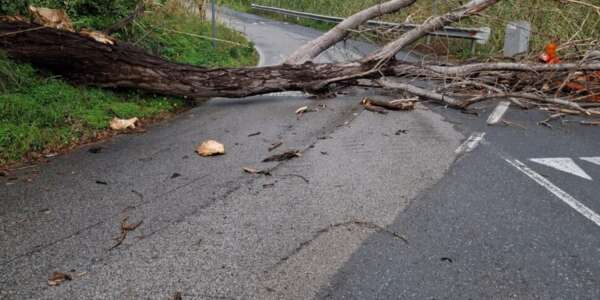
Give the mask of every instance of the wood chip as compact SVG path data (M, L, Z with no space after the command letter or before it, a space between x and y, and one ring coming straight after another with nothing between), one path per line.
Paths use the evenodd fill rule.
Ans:
M250 174L259 174L267 176L271 176L271 175L270 171L264 170L258 170L254 168L249 167L245 167L244 166L243 171Z
M73 278L69 275L61 272L53 272L51 276L49 277L48 281L48 285L51 286L58 286L64 282L67 281L71 281L72 279Z
M278 142L276 143L271 144L271 145L268 150L270 152L276 149L282 145L284 144L282 142Z
M308 106L304 106L299 108L295 111L295 114L300 114L304 113L308 111Z
M361 104L365 109L376 112L382 113L381 108L388 110L397 111L407 111L414 110L417 100L413 98L409 99L399 99L388 102L384 101L377 100L366 97L361 100Z
M208 140L203 142L197 147L196 152L201 156L205 157L212 156L221 155L225 154L225 152L224 145L216 141L212 140Z
M109 126L112 130L119 131L120 131L128 129L135 129L136 127L135 123L136 124L139 120L137 117L129 119L122 119L114 117L111 121L110 120Z
M28 8L29 12L33 19L34 23L45 26L61 30L73 32L75 31L73 27L72 23L68 16L64 10L56 9L52 9L41 7L37 7L30 5Z

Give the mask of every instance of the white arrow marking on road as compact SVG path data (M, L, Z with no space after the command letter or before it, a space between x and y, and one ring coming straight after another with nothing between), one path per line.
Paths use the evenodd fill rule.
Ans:
M531 169L521 162L515 159L505 158L507 162L516 168L535 181L575 210L593 222L600 227L600 216L595 212L548 180L541 175L537 173Z
M579 159L598 165L600 165L600 157L582 157Z
M573 159L569 158L533 158L535 159L530 159L530 161L551 167L561 171L575 175L588 180L593 180L584 170L575 163Z

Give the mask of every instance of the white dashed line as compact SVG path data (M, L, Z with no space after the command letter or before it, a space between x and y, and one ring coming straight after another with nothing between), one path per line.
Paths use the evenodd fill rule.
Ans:
M475 132L461 145L455 150L455 153L458 154L467 153L472 151L478 146L485 136L486 133L476 132Z
M513 166L526 175L560 199L565 203L585 217L593 222L600 227L600 216L589 208L542 176L534 171L518 160L514 159L510 159L504 158L508 163Z
M487 124L490 125L494 125L498 123L502 118L508 109L510 105L510 101L501 101L496 107L487 120Z
M535 158L529 159L530 161L550 167L573 175L592 181L593 180L582 168L578 166L572 158L564 157L557 158Z

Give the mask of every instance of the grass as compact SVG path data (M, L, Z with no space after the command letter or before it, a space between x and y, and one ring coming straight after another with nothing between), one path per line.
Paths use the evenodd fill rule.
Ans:
M75 86L59 78L35 69L29 65L15 62L0 54L0 166L9 165L36 158L42 155L61 151L80 143L94 140L101 136L105 136L109 120L114 117L125 118L136 117L149 120L178 111L190 104L182 99L143 94L136 92L116 92L104 89ZM213 67L233 67L255 65L257 58L252 46L244 37L233 31L223 27L218 27L218 38L230 41L234 43L217 43L217 47L213 49L210 41L203 37L209 35L210 26L196 17L187 15L172 7L166 6L147 15L133 26L120 34L120 38L128 40L152 52L177 62Z
M491 27L493 33L487 45L477 47L477 55L482 56L497 55L503 50L504 30L507 22L515 20L526 20L532 24L532 35L530 46L531 52L540 52L549 41L564 43L574 40L597 40L600 36L600 12L589 7L571 2L543 0L503 0L483 13L483 15L460 22L457 26L484 26ZM221 0L223 4L247 10L251 2L258 4L329 15L345 17L365 8L383 2L381 0L249 0ZM407 10L383 18L384 20L396 22L421 22L431 16L433 0L419 1ZM450 53L460 57L468 56L470 51L464 51L471 45L467 41L437 38L438 42L443 42ZM443 1L437 0L438 6L437 11L441 13L459 5L460 0L451 0ZM581 0L594 5L600 6L600 0ZM295 18L289 18L293 23Z

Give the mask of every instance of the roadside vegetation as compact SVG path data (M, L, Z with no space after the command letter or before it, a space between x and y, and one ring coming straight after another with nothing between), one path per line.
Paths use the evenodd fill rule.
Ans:
M114 117L123 118L139 117L146 124L169 116L194 104L183 99L144 94L131 91L111 91L97 88L75 86L57 77L29 65L13 61L0 52L0 166L12 164L58 153L79 144L99 140L111 134L107 129L109 121ZM189 14L172 0L147 8L143 16L119 32L115 36L173 61L210 67L230 67L256 65L257 57L251 44L240 34L219 25L217 38L224 41L216 42L216 48L212 47L210 37L210 25L198 16ZM29 2L44 7L65 9L76 27L104 29L131 12L138 1L130 0L97 1L91 0L61 1L56 0L42 1ZM0 15L26 14L26 1L0 0Z
M527 1L519 0L502 0L479 17L474 17L456 24L456 26L486 26L492 28L492 36L487 45L477 45L477 56L492 56L499 55L503 49L504 32L506 24L511 21L524 20L532 23L532 36L530 46L531 51L536 53L542 50L547 43L552 42L559 44L576 44L585 45L600 38L600 2L596 0L566 1L534 0ZM252 3L321 14L345 17L383 1L379 0L234 0L221 0L223 4L239 10L249 11ZM399 13L384 17L384 20L395 22L408 22L419 23L431 16L434 10L439 14L453 7L459 6L462 1L458 0L426 0L417 2L407 10ZM463 58L470 56L470 42L455 39L433 38L431 45L438 52L446 52L451 55ZM330 25L314 25L318 22L286 18L290 22L296 22L321 29ZM436 10L432 7L434 2L438 4ZM420 43L421 48L426 47L425 43Z

